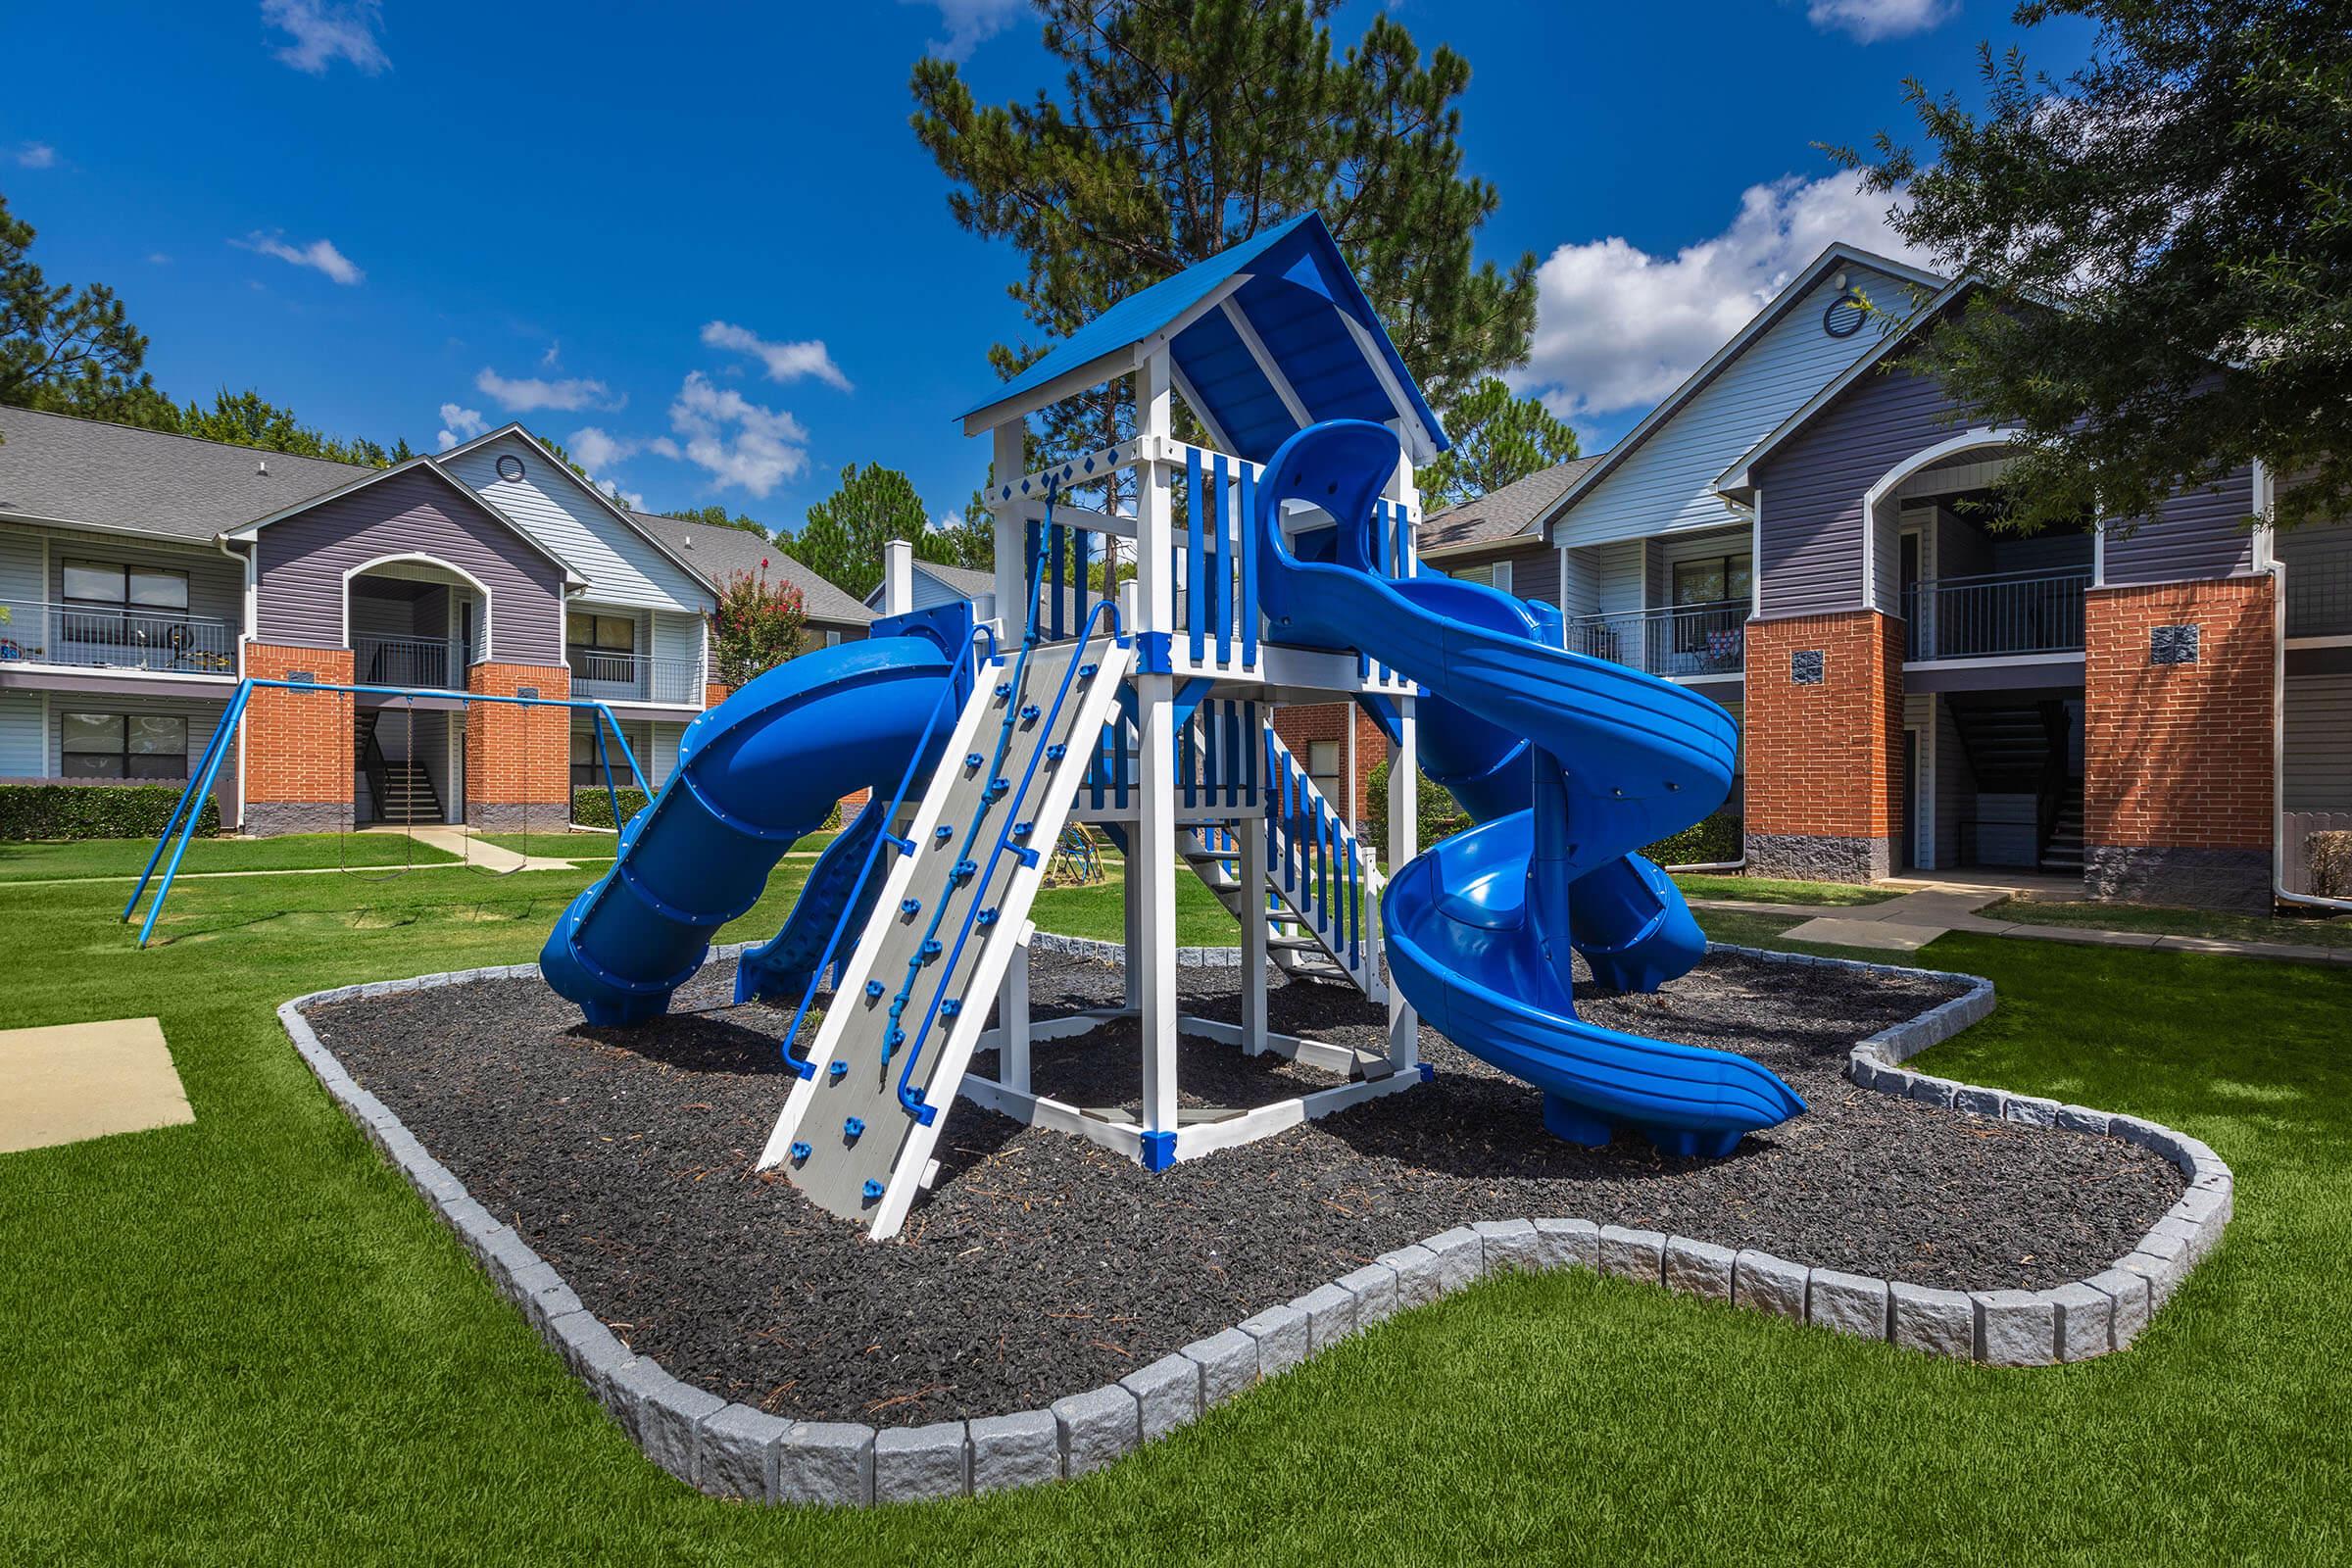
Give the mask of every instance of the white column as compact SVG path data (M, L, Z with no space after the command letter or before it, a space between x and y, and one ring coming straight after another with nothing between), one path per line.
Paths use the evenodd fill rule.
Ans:
M1417 834L1417 722L1415 699L1404 697L1396 700L1398 736L1389 777L1389 816L1388 874L1392 876L1419 853ZM1389 991L1389 1058L1396 1071L1411 1070L1418 1061L1418 1016L1392 981Z
M886 541L884 552L884 596L883 611L886 615L903 615L912 611L912 544L903 538Z
M1023 501L1018 488L1026 461L1024 420L1016 418L994 427L994 483L988 493L994 518L996 612L1002 643L1008 645L1020 638L1023 622L1022 601L1026 586L1023 565L1024 527L1019 515ZM1004 498L1001 492L1005 485L1014 486L1012 498Z
M1235 863L1242 889L1239 901L1242 958L1242 1047L1247 1055L1264 1052L1268 1027L1266 972L1268 957L1268 923L1265 917L1265 873L1267 862L1264 821L1257 817L1245 817L1237 824L1236 836L1239 852Z
M1137 905L1137 941L1127 956L1130 969L1139 973L1138 1001L1143 1062L1143 1125L1148 1133L1173 1133L1178 1126L1177 1084L1175 737L1172 677L1163 673L1139 676L1139 809L1128 872ZM1173 547L1169 464L1158 456L1138 465L1136 631L1165 632L1171 620ZM1172 430L1168 352L1163 348L1151 355L1134 374L1138 445L1152 452Z
M999 1001L999 1019L1002 1042L999 1062L999 1080L1005 1088L1023 1093L1030 1092L1030 949L1035 930L1033 922L1025 922L1002 982Z

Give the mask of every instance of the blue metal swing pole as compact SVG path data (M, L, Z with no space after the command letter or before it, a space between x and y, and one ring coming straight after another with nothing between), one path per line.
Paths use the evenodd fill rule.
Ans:
M144 949L165 904L200 813L200 808L186 811L179 837L140 930L138 945ZM199 780L194 786L194 799L200 803L209 794L220 761L226 750L225 743L214 747ZM224 718L223 730L232 730L241 719L253 683L248 681L240 689Z
M190 809L191 797L200 802L202 798L197 792L197 778L208 775L219 753L230 742L251 683L242 680L214 731L196 770L191 776L164 828L159 834L154 851L120 917L126 923L146 890L164 852L165 845L179 826L182 811ZM200 805L195 808L200 816Z

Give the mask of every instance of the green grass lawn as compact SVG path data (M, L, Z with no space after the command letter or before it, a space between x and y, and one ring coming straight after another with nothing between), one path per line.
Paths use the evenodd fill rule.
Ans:
M1878 903L1899 896L1897 891L1858 885L1698 873L1677 873L1672 879L1692 899L1717 899L1755 903L1849 906Z
M2162 906L2011 898L1979 911L1984 917L2031 923L2310 946L2352 947L2352 920L2287 916L2281 917Z
M454 863L456 858L419 842L412 847L404 835L358 833L347 835L291 835L262 839L192 839L179 868L183 872L277 870L324 867L400 865L412 856L417 865ZM154 850L153 840L113 840L44 843L0 843L0 882L94 877L138 876Z
M486 833L479 835L483 841L529 857L572 859L579 862L594 859L611 860L614 852L616 835L610 833L560 831L555 832L534 831L527 833Z
M1383 1326L1084 1483L964 1503L824 1516L706 1500L646 1464L308 1075L270 1010L292 994L361 980L529 958L586 870L491 879L449 868L372 884L334 876L195 882L176 891L156 948L138 953L95 888L24 888L10 895L13 966L0 1026L157 1013L197 1111L194 1125L0 1157L0 1314L12 1337L0 1375L0 1540L14 1562L1317 1562L1533 1561L2322 1562L2352 1557L2352 1370L2337 1350L2352 1335L2352 1058L2341 1050L2352 973L2241 959L1947 936L1920 961L1992 976L2003 998L1996 1015L1924 1060L1952 1074L2154 1116L2208 1141L2238 1170L2238 1214L2226 1242L2131 1353L2076 1367L2008 1373L1936 1361L1580 1273L1497 1281ZM1112 894L1059 895L1043 924L1115 930ZM1722 939L1768 942L1789 922L1775 916L1708 916ZM771 932L804 860L728 936Z

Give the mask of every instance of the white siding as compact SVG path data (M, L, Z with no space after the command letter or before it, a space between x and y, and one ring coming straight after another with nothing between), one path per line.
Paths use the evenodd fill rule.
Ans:
M442 466L528 534L590 580L589 595L605 604L696 611L708 602L708 592L646 538L588 496L568 472L553 472L547 459L510 435L445 461ZM502 478L497 471L498 459L509 454L522 461L524 471L519 481Z
M1642 540L1626 540L1603 546L1567 551L1567 568L1562 585L1562 610L1569 615L1623 612L1642 609L1644 577L1644 546Z
M1681 528L1718 526L1727 520L1727 504L1712 491L1715 478L1831 380L1881 342L1876 321L1839 340L1823 331L1823 314L1838 296L1831 274L1765 331L1576 504L1555 533L1554 543L1584 545ZM1885 308L1899 312L1909 299L1907 284L1863 268L1848 266L1849 282Z
M702 660L705 619L700 615L658 610L653 615L653 641L652 652L657 659L688 661L698 663Z
M0 600L38 601L46 598L42 567L42 542L39 534L16 524L0 523Z
M640 758L640 766L644 769L651 784L658 789L666 781L675 768L678 752L685 726L679 723L655 722L650 725L650 739L646 755Z
M22 778L46 776L41 693L10 689L0 692L0 778Z

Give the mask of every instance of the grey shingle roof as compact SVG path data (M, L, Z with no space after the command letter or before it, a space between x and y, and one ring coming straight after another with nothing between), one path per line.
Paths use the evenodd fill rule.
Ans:
M781 577L801 590L807 613L811 620L843 625L866 626L874 618L872 611L767 540L741 529L712 526L633 511L630 517L716 588L736 572Z
M0 514L201 541L375 472L369 467L270 452L95 420L0 406Z
M1532 537L1532 524L1584 473L1599 463L1603 453L1570 460L1542 470L1481 497L1424 517L1416 532L1418 549L1424 554L1510 542L1524 534Z

